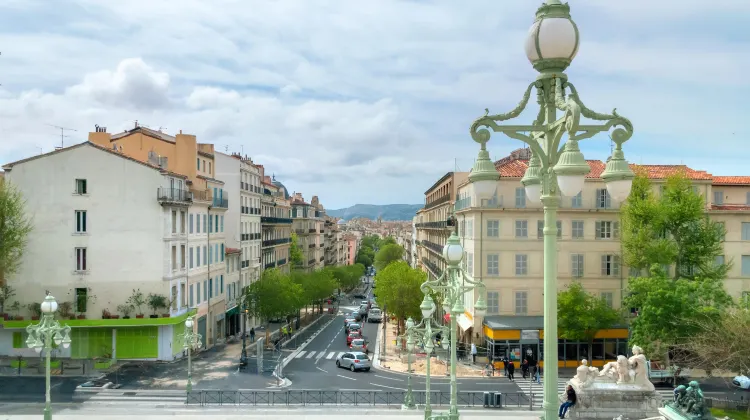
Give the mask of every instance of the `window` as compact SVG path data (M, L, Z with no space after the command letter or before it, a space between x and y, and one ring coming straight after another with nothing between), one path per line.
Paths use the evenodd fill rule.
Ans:
M81 313L87 312L87 305L88 299L87 292L87 288L76 288L75 291L76 298L75 305L75 311Z
M208 298L213 298L214 294L214 283L213 278L209 278L208 281ZM218 284L218 280L217 278L217 282Z
M499 275L499 254L487 254L487 275L492 275L496 276Z
M184 234L186 230L186 213L183 211L181 211L180 214L180 233Z
M724 195L723 191L714 191L713 194L714 199L712 200L714 201L713 204L718 205L722 205L723 203Z
M741 260L741 273L743 277L749 277L750 275L750 255L742 255Z
M221 261L224 261L225 259L225 255L224 244L222 243L220 247L220 251Z
M515 207L518 208L525 208L526 206L526 197L525 188L523 187L518 187L515 191Z
M467 253L466 258L466 269L469 274L473 277L473 273L474 257L473 253Z
M525 254L515 254L515 275L528 275L528 256Z
M604 276L615 276L619 275L620 269L620 258L618 255L606 254L601 256L601 274Z
M208 216L208 232L210 233L214 233L214 228L213 217Z
M207 233L207 214L203 214L203 233Z
M542 220L538 220L537 223L537 235L538 239L543 239L544 235L543 231L544 225L544 221ZM561 239L562 233L562 221L558 220L557 222L556 220L557 230L557 237Z
M224 217L223 214L220 218L220 232L224 232Z
M195 286L196 286L196 305L200 304L201 302L201 286L199 281Z
M196 246L196 267L200 267L201 265L201 249L199 245L197 248Z
M189 288L189 307L193 307L194 305L194 285L191 284Z
M487 223L487 236L490 237L499 237L499 223L501 223L497 220L488 220Z
M171 213L171 231L172 233L176 233L177 231L177 213L174 209Z
M213 232L216 233L217 233L220 231L219 228L219 215L215 215L214 220L215 218L214 228Z
M194 249L195 248L191 247L189 249L189 267L190 269L194 268Z
M76 228L75 233L87 233L87 212L84 210L76 210L75 213Z
M750 205L750 192L747 192L746 195L746 204Z
M613 292L601 292L600 296L602 300L604 300L608 307L612 308L613 306Z
M725 241L726 239L726 231L725 222L717 222L718 228L720 228L720 239L721 241Z
M524 220L519 220L515 221L515 237L518 238L527 238L528 236L528 221Z
M582 191L579 192L579 193L571 198L571 207L574 208L581 208L583 207L582 202Z
M606 189L596 189L596 208L601 209L607 209L611 207L611 197Z
M717 255L715 258L715 265L718 266L725 264L725 256L723 255Z
M194 214L190 214L189 217L189 233L192 234L193 234L194 230Z
M85 271L88 269L87 262L87 248L81 247L75 249L76 262L75 271Z
M582 278L584 275L584 254L571 254L571 276L574 278Z
M487 314L499 314L499 292L487 292Z
M201 162L200 158L198 158L196 159L197 163L197 170L200 170L201 166Z
M473 220L468 220L466 226L466 237L469 238L473 238Z
M75 182L75 193L80 195L87 194L87 180L85 179L76 179Z
M177 248L174 244L171 248L171 259L172 265L171 263L172 269L172 270L176 270L177 268Z
M208 281L204 279L203 284L203 295L206 300L210 298L209 293L208 285Z
M741 239L744 241L750 240L750 223L746 222L742 222Z
M224 294L224 282L223 275L221 275L220 278L220 293Z
M186 267L186 247L185 245L181 245L180 248L180 256L181 264L180 268L183 269L187 268Z
M210 264L210 260L209 259L210 257L208 251L207 246L204 245L203 248L203 253L204 265L206 264Z
M526 291L515 292L515 315L526 315L528 312L528 295Z
M208 165L208 172L209 176L211 174L212 164L209 160Z
M607 221L597 221L595 225L596 229L595 238L598 239L610 239L619 237L619 222Z
M580 239L584 237L584 221L578 220L574 220L571 222L572 230L572 238L576 239Z

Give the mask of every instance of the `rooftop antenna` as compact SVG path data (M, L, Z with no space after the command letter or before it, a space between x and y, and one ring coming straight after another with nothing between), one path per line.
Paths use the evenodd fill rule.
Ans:
M51 126L55 128L60 129L60 137L61 141L60 148L64 147L64 138L70 136L66 135L65 136L65 131L77 131L76 129L68 128L51 124L47 124L45 125Z
M228 153L228 150L229 146L227 145L225 145L225 153Z
M159 126L158 131L161 132L165 132L162 130L166 130L167 128L168 127Z

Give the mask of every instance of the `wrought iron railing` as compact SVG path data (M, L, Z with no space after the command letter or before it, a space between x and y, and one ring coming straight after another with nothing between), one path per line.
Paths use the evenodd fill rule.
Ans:
M447 223L447 221L437 221L435 222L427 222L417 223L416 222L415 227L419 228L432 229L443 229L448 228Z
M290 238L280 238L276 239L262 240L262 246L266 247L271 246L288 243L291 241Z
M261 219L261 223L264 224L288 224L292 223L292 219L290 218L282 218L276 217L262 216Z
M193 202L193 195L190 191L181 189L173 188L167 188L159 187L157 190L157 200L161 202L165 202L182 203L187 204Z
M424 207L426 209L428 209L439 205L450 201L450 195L445 195L429 203L426 203Z
M436 264L432 262L425 257L423 257L422 260L423 264L429 268L436 277L438 277L442 276L443 272L443 270L439 268Z
M228 199L226 198L214 197L212 201L212 207L217 208L228 208Z
M423 246L439 254L442 254L443 250L444 247L428 240L424 240L421 242L422 246Z

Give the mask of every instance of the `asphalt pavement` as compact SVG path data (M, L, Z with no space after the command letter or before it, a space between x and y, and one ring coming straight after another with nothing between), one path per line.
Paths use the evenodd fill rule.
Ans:
M44 402L45 398L45 377L4 377L0 379L0 402L27 403ZM50 391L52 401L59 402L72 402L75 387L91 379L86 377L52 377Z

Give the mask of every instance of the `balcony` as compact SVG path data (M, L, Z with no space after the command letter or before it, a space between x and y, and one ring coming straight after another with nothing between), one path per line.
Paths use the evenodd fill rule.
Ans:
M193 197L193 201L197 201L210 202L212 199L212 191L210 190L200 190L191 188L190 190L189 190Z
M178 189L174 188L167 188L159 187L157 190L157 200L163 205L167 204L170 205L177 205L188 206L193 201L193 197L191 192L187 190Z
M282 266L286 264L287 262L287 260L286 259L282 259L277 261L277 266Z
M222 208L227 209L228 207L228 199L226 198L214 197L211 206L214 208Z
M260 239L260 233L249 233L245 234L241 234L241 241L257 240Z
M452 228L447 225L447 221L441 221L437 222L428 222L416 223L415 226L416 228L429 229L443 229Z
M442 254L444 246L442 246L436 243L427 240L423 240L421 244L425 247L436 253L441 254Z
M319 259L320 262L323 262L325 258L324 256L321 256Z
M313 228L312 229L308 229L308 233L314 233L318 230Z
M317 246L313 243L314 244L309 244L308 247L310 249L312 249L316 247Z
M263 247L267 247L272 246L288 243L290 242L290 238L280 238L276 239L273 239L263 240L262 245Z
M450 201L450 195L445 195L431 202L426 204L423 209L429 209L445 203Z
M443 270L439 269L438 266L434 263L430 261L425 257L422 258L422 262L432 273L432 274L438 277L442 276L443 272Z
M268 269L273 268L275 267L275 263L273 262L269 262L271 263L267 263L264 265L264 269Z
M315 264L316 260L315 258L308 260L308 266L313 265Z
M262 216L261 219L261 223L264 224L291 224L293 219L289 218L283 218L266 216Z
M324 248L325 244L324 243L320 243L319 246L320 248Z
M308 230L306 229L294 229L294 232L298 235L308 235Z
M319 233L324 234L325 233L324 229L321 229L320 228Z

